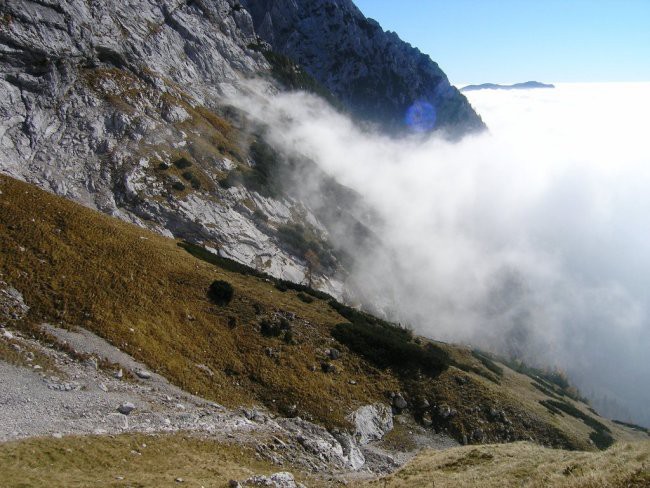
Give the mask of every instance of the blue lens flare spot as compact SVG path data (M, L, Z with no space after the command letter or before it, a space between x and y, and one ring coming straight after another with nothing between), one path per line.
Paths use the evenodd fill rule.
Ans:
M436 123L437 115L435 107L431 104L425 101L416 101L407 111L405 117L405 122L408 127L410 127L413 131L422 133L431 131L435 127Z

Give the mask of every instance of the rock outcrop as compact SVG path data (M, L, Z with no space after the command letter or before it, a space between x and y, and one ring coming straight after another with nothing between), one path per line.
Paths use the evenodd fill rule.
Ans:
M230 177L250 173L258 162L248 151L254 136L243 127L236 128L237 116L222 105L224 95L238 92L240 81L269 69L263 54L247 48L256 38L249 13L232 0L87 1L9 0L0 4L0 155L0 171L131 222L171 236L205 244L220 254L281 278L297 282L305 281L309 266L302 252L298 252L279 237L277 228L289 224L309 227L310 233L325 241L328 232L302 203L283 194L270 195ZM314 280L314 285L339 296L343 285L333 277L333 267Z
M484 125L467 100L449 81L444 72L429 57L399 38L397 34L384 31L376 21L366 18L350 0L244 0L243 4L251 12L257 32L274 50L286 55L301 66L334 94L360 119L371 121L392 131L403 129L407 126L405 119L410 108L422 108L425 116L424 125L415 127L424 130L440 128L456 136L483 129ZM427 111L429 106L433 108L434 116Z
M431 103L437 112L437 126L459 132L483 127L479 118L432 61L364 17L350 1L250 2L251 15L237 0L91 0L5 0L0 7L0 171L122 219L180 239L202 244L216 253L277 277L309 284L339 297L343 296L346 272L341 254L328 243L335 231L350 236L363 226L349 212L359 206L350 191L331 191L334 181L312 201L282 188L295 186L294 178L273 166L280 156L265 149L262 130L225 102L235 94L247 93L246 79L271 72L271 66L259 48L260 37L270 40L274 48L292 56L363 118L398 126L402 112L414 102ZM270 94L281 86L266 76Z

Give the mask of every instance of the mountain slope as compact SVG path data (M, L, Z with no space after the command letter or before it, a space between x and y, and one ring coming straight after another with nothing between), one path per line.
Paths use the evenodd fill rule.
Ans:
M282 228L293 225L311 236L309 244L329 262L314 273L314 283L333 294L342 295L343 268L329 250L327 230L304 202L285 193L279 183L285 176L280 167L287 159L266 149L261 130L244 120L240 113L224 104L223 97L243 90L242 80L266 75L273 90L270 66L262 54L247 47L256 40L251 17L230 0L184 1L87 2L82 0L55 2L14 0L0 4L0 85L4 96L0 102L0 171L28 181L89 206L160 233L199 242L231 258L292 281L305 281L309 268L304 249L294 249L283 237Z
M620 444L603 453L580 453L546 449L523 443L496 446L468 447L441 452L427 452L423 453L397 473L389 477L362 485L367 486L404 488L428 486L445 487L480 486L488 488L527 487L543 487L548 486L568 488L586 487L637 488L650 486L650 441L636 444Z
M290 0L247 0L242 3L251 12L258 35L275 50L290 57L344 102L359 119L371 121L390 130L404 130L407 111L415 102L426 103L434 107L437 117L435 126L456 136L483 129L484 125L467 100L455 87L451 86L444 72L427 56L403 41L395 33L385 32L377 22L364 16L350 0L306 0L298 2Z
M272 94L281 89L312 89L327 94L315 81L278 54L260 51L252 17L236 0L172 0L120 2L12 0L0 3L0 88L5 95L0 101L0 171L154 231L205 245L225 256L284 279L311 284L341 298L346 292L346 250L333 248L331 232L352 235L364 228L362 203L356 195L319 175L325 199L314 204L293 190L298 175L319 172L312 163L296 161L267 147L263 129L228 104L234 95L248 96L247 79L264 78L266 92ZM405 105L414 96L433 94L440 103L439 119L444 122L448 104L458 129L476 126L477 116L449 85L439 69L423 58L425 69L412 80L402 80L387 92L376 92L378 106ZM405 46L382 35L365 46L372 51L375 68L391 71L396 60L382 46L401 52ZM328 65L329 72L342 74L336 85L350 105L363 105L370 92L355 93L357 80L342 75L349 68ZM356 37L358 28L333 12L329 21ZM420 87L417 92L399 93L406 81ZM408 49L403 61L412 64L421 59ZM341 5L361 18L352 4ZM328 41L333 58L340 57L334 46ZM319 257L316 267L306 255ZM301 21L292 14L297 26Z
M2 280L23 294L30 313L16 326L41 338L40 324L45 322L64 327L81 326L101 336L184 389L229 406L259 402L276 412L309 418L331 428L348 426L347 414L365 404L396 401L388 394L401 391L408 405L406 411L425 426L448 432L460 441L479 443L487 441L529 439L556 446L589 448L594 432L624 437L629 430L599 418L584 405L573 401L562 389L544 379L524 376L466 349L413 337L402 329L346 307L317 293L313 296L297 292L221 260L218 266L195 258L175 242L76 205L13 179L0 177L0 199L0 269ZM228 306L214 305L206 294L211 282L221 279L233 284L235 296ZM328 353L333 347L339 351L333 360ZM206 374L195 365L204 365L212 374Z

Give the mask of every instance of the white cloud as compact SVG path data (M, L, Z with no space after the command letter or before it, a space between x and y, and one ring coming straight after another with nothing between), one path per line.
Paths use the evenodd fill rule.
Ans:
M647 119L650 112L650 84L575 84L548 90L471 92L470 100L490 128L490 132L453 143L437 137L396 140L363 131L319 101L302 93L249 99L235 102L269 125L271 139L280 147L310 156L327 172L362 195L385 219L380 234L401 265L397 274L376 256L360 256L355 279L366 288L393 300L398 316L426 335L447 340L467 341L566 368L586 391L603 392L626 401L639 421L649 423L650 347L650 225L650 140Z

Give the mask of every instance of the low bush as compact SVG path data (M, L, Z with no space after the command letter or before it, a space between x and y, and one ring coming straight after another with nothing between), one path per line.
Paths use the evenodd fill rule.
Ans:
M266 337L278 337L282 336L285 342L289 343L293 340L293 336L291 330L291 325L286 319L282 318L278 321L274 322L268 319L263 319L260 323L260 333Z
M501 378L503 375L503 369L499 366L486 354L477 349L472 350L472 355L482 363L485 368L494 373Z
M193 164L190 160L184 157L182 157L178 159L172 163L179 169L185 169L191 167Z
M617 420L613 420L613 422L619 425L635 430L646 433L649 437L650 435L650 429L648 429L642 426L635 424L621 421Z
M305 303L309 304L313 302L314 302L314 298L301 292L297 294L297 298L304 302Z
M589 437L597 448L601 450L605 450L609 448L614 442L613 437L609 433L602 431L598 430L590 433Z
M286 224L278 227L278 235L281 243L295 254L304 256L311 252L317 257L319 265L327 269L335 269L337 265L337 259L333 247L327 242L323 241L314 235L306 230L303 226L295 224Z
M333 333L335 339L380 368L390 368L399 373L412 373L418 371L431 377L435 377L448 368L450 361L448 354L440 348L432 344L421 346L410 341L410 334L405 334L403 329L392 325L387 326L380 322L373 323L366 320L363 315L358 315L359 320L352 323L345 323L335 326Z
M605 425L596 419L586 414L574 406L564 401L546 400L539 402L543 405L552 413L556 414L562 412L572 416L581 420L594 430L589 436L590 438L599 449L604 450L611 446L614 441L611 435L611 430Z
M198 245L185 241L178 243L177 245L182 248L195 257L225 270L238 273L244 275L254 276L274 283L277 289L284 291L291 289L295 291L304 293L319 299L326 301L335 302L331 295L311 288L305 285L295 283L285 280L281 280L274 277L249 266L240 263L231 259L220 256Z
M210 286L208 290L208 296L213 303L221 306L225 306L229 304L232 299L234 295L234 290L231 284L225 281L218 280L213 282Z
M201 183L197 176L192 172L190 171L185 171L182 175L182 176L185 180L189 181L192 187L193 188L197 190L201 188Z

